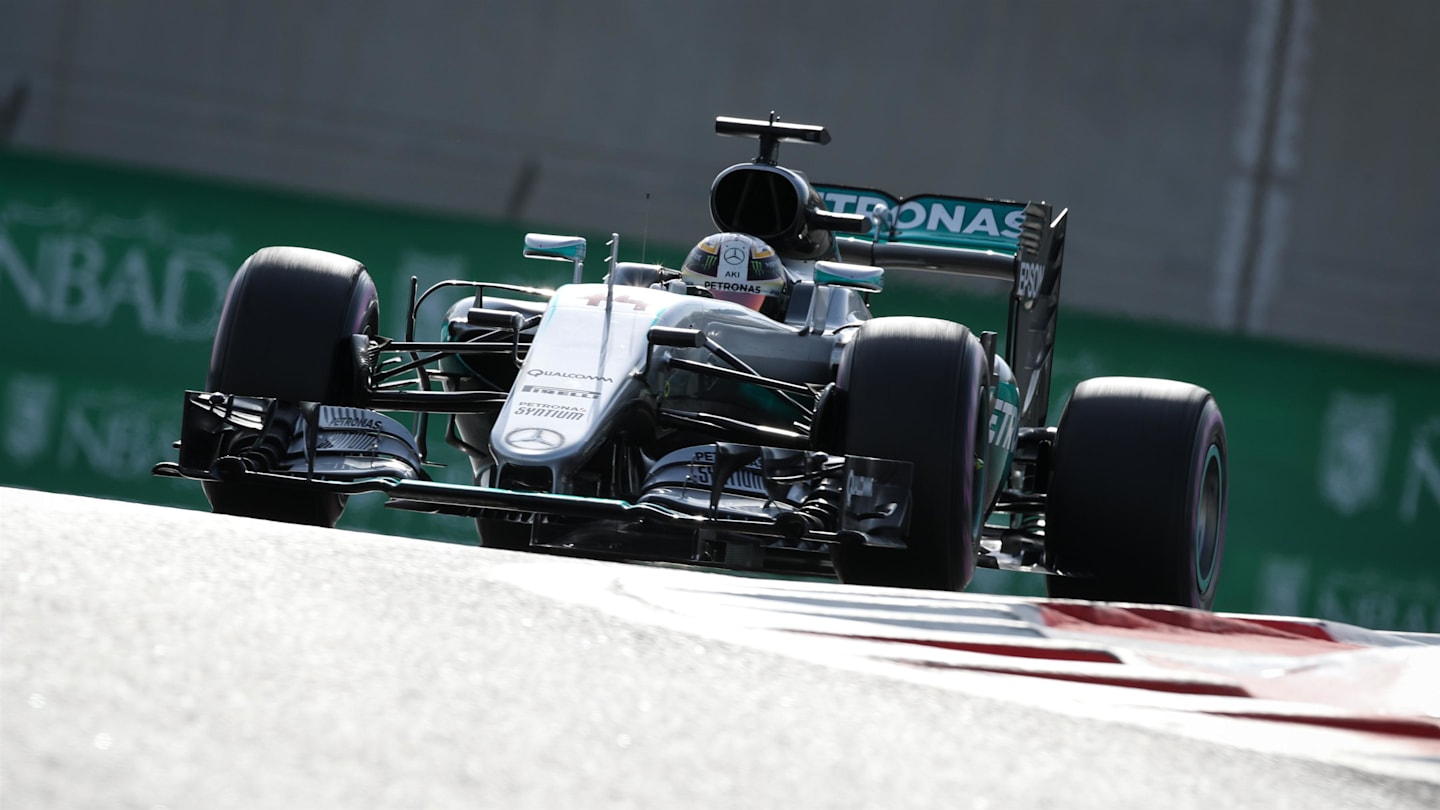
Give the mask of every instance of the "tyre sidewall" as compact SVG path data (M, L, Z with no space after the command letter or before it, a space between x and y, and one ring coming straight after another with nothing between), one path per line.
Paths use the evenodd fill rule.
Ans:
M1210 609L1215 599L1224 547L1224 538L1228 504L1228 457L1224 423L1218 406L1212 398L1207 398L1196 423L1195 438L1192 449L1188 490L1190 494L1185 524L1194 539L1189 545L1183 565L1175 566L1183 571L1183 587L1188 588L1191 595L1190 606ZM1205 500L1206 471L1212 459L1216 465L1219 478L1219 490L1214 519L1219 521L1213 538L1213 551L1207 555L1205 539L1200 536Z
M895 317L868 321L845 350L836 384L844 393L844 453L912 462L910 526L904 551L880 548L841 548L835 555L843 582L959 590L967 585L973 573L976 556L974 529L976 522L975 441L984 358L978 340L962 325L936 319Z
M304 248L272 247L259 250L242 265L228 289L217 327L205 388L209 391L339 405L359 405L365 383L350 351L354 334L378 334L378 291L362 264L339 255ZM290 490L244 482L204 482L202 486L214 512L321 526L333 526L344 511L345 496Z
M1153 602L1208 609L1213 605L1223 553L1229 471L1224 424L1218 405L1205 389L1171 381L1101 377L1078 385L1060 420L1047 519L1049 564L1077 577L1048 577L1048 588L1052 596L1109 601ZM1213 463L1218 474L1216 508L1205 514L1206 466ZM1214 530L1207 554L1198 533L1202 522Z
M334 405L355 405L360 386L349 348L352 335L378 332L378 295L373 281L362 264L342 256L306 248L270 247L253 254L237 272L222 307L206 381L207 390L302 401L320 401Z

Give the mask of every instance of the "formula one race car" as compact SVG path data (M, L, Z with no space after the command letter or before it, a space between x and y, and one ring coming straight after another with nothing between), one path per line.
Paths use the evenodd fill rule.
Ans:
M381 492L391 507L474 517L482 546L836 577L848 583L941 589L964 589L977 566L1045 573L1051 595L1211 607L1223 548L1226 501L1226 435L1220 412L1210 392L1188 384L1157 379L1101 378L1077 386L1056 428L1045 426L1067 218L1046 204L928 195L900 198L870 189L815 185L776 161L781 142L827 144L825 128L770 120L716 119L718 134L758 138L759 157L721 171L711 189L711 214L720 232L699 243L680 268L618 261L618 236L611 239L605 283L582 283L585 239L537 234L525 237L525 256L574 263L574 282L553 290L479 281L445 280L420 294L413 281L404 341L379 336L377 290L362 264L337 255L296 247L266 247L247 259L233 280L219 321L205 390L185 392L178 463L160 463L155 473L201 480L216 513L333 526L350 494ZM952 322L921 317L871 317L868 297L882 291L885 270L936 270L997 279L1011 286L1005 339ZM474 486L435 482L426 473L429 415L446 415L448 442L469 456ZM416 314L430 295L459 289L469 294L450 307L438 342L414 339ZM412 411L413 429L385 414Z

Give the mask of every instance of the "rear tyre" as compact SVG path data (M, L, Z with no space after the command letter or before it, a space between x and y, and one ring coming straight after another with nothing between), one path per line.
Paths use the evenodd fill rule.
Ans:
M1046 520L1047 552L1051 566L1073 577L1048 576L1047 591L1054 597L1170 604L1209 610L1213 605L1224 546L1228 475L1225 426L1218 406L1209 391L1187 383L1144 378L1096 378L1079 384L1060 419L1055 446Z
M365 383L351 356L351 340L355 334L378 334L378 296L373 282L361 263L332 253L297 247L267 247L252 255L237 272L227 293L216 332L205 390L347 406L358 405ZM250 482L210 482L202 484L215 513L332 527L343 513L345 496L305 492Z
M973 575L976 556L976 434L980 394L985 374L984 350L966 326L929 318L895 317L867 321L843 353L837 385L843 393L843 449L846 454L907 461L913 464L911 511L906 550L837 545L833 559L841 580L847 583L947 590L963 590Z

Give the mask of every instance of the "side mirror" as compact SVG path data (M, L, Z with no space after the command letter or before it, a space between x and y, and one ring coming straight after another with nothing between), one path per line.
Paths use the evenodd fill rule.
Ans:
M815 283L854 288L868 292L882 292L883 286L884 268L865 265L826 261L816 261L814 272Z
M527 233L525 238L523 255L528 258L556 261L571 261L574 265L574 283L580 283L582 278L583 262L586 252L586 241L583 237L554 235L538 233Z

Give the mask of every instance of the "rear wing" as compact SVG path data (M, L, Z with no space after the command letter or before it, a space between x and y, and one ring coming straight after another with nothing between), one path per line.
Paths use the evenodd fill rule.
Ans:
M814 184L830 212L869 215L876 224L865 234L835 238L842 261L896 269L940 271L1000 280L1012 285L1004 358L1015 373L1022 396L1020 426L1043 427L1047 417L1056 322L1068 210L1055 215L1050 204L928 194L899 198L876 189Z
M1015 255L1024 222L1025 203L1009 201L924 194L900 199L880 190L856 187L815 185L814 189L819 193L831 212L874 216L879 211L886 220L880 229L863 236L867 241L923 244L1002 252Z

